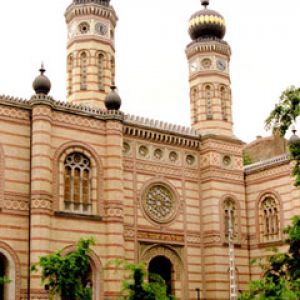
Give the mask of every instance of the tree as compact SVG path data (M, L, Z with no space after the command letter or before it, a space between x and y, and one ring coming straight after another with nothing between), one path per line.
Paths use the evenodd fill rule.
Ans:
M167 300L176 299L172 296L167 296L167 288L164 279L160 276L156 274L149 274L149 281L144 280L147 274L145 269L145 265L143 263L137 264L129 263L123 260L114 260L107 265L113 264L119 267L120 265L125 271L125 278L122 283L122 289L120 295L120 299L133 300Z
M280 98L279 102L271 112L269 116L265 121L266 129L279 130L281 136L284 136L289 128L293 125L295 125L297 117L300 115L300 88L290 87L283 92ZM296 143L289 145L289 152L291 157L295 162L292 174L295 178L295 186L300 186L300 145L299 141Z
M8 277L4 276L0 276L0 287L1 285L4 286L5 284L9 284L11 281Z
M95 244L94 239L81 239L77 244L76 250L67 255L63 255L61 250L54 253L39 258L39 262L31 267L31 271L36 271L40 267L42 271L42 284L52 300L58 294L62 299L73 300L92 300L92 290L87 281L90 265L90 260L88 255L90 251L90 247Z
M239 300L296 300L300 299L300 217L298 216L293 218L292 225L286 228L285 231L288 237L287 242L289 245L289 250L285 253L278 253L271 256L267 259L268 263L264 267L265 274L263 278L250 283L249 291L243 293L239 298Z

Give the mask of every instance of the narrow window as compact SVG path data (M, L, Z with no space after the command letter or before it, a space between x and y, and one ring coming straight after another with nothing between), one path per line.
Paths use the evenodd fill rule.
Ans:
M69 56L68 61L68 95L71 95L73 90L73 57L71 56Z
M86 90L87 88L87 56L86 52L82 52L80 56L80 89L82 90Z
M115 60L114 55L111 59L111 71L112 81L111 79L112 85L115 85Z
M198 116L197 101L197 97L198 91L197 93L197 88L193 88L195 89L192 89L191 94L191 105L192 111L191 111L193 122L193 124L196 124L198 121Z
M213 119L212 108L212 89L210 85L206 85L208 86L205 86L205 96L206 108L206 112L207 120L211 120Z
M73 153L68 155L65 161L64 166L65 170L64 175L64 197L65 209L69 211L87 213L91 211L90 190L91 180L90 176L91 172L90 167L90 162L88 158L84 155L80 153Z
M105 57L103 53L99 53L97 58L98 62L98 80L99 90L104 90L104 84L105 68Z
M278 240L280 237L279 211L279 208L277 203L275 199L271 197L266 197L261 203L260 211L261 219L261 224L262 228L261 232L262 236L262 241L266 242L271 241Z
M224 86L222 86L220 90L221 103L221 107L222 115L223 120L227 120L227 113L226 108L227 110L226 103L226 90Z
M224 201L224 207L223 205L224 213L224 222L225 236L228 240L229 236L229 231L231 228L232 232L232 238L235 238L237 235L237 224L236 207L235 202L231 199L229 198Z

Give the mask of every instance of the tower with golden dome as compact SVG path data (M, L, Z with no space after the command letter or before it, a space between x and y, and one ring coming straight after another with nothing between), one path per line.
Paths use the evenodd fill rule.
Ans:
M186 47L186 53L189 64L190 100L191 116L191 123L194 128L199 130L203 135L210 134L232 136L232 121L231 98L230 81L229 66L231 53L231 49L227 42L223 40L226 30L226 25L223 16L214 10L208 9L209 1L202 0L203 9L192 15L189 22L189 32L192 42Z

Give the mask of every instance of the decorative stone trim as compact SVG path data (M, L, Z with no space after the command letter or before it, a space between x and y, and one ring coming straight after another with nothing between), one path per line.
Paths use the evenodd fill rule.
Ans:
M74 17L83 16L93 15L110 19L112 22L114 27L115 27L118 20L118 18L115 11L112 6L105 6L105 7L96 3L91 3L91 1L84 1L86 2L81 5L75 5L72 3L67 9L65 14L66 22L69 23Z
M289 157L289 156L287 153L273 158L255 163L245 167L244 170L246 175L252 174L252 173L265 170L271 167L273 167L289 163L290 162Z
M216 52L227 56L231 56L231 49L227 42L218 39L208 38L206 39L199 39L192 42L188 45L186 49L186 53L188 58L199 52Z

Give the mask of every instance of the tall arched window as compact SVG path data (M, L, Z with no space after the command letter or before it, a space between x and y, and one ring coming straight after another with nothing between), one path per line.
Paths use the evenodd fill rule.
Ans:
M71 54L68 58L68 94L70 95L72 94L73 86L73 58Z
M266 242L279 240L280 238L280 228L279 207L278 203L272 196L268 196L261 202L260 207L260 225L261 241Z
M198 122L198 118L197 101L198 92L197 88L193 88L191 91L191 106L192 110L191 112L193 121L193 125L194 124Z
M221 106L222 116L223 120L227 120L227 115L226 108L227 110L226 103L226 89L223 85L220 89L220 94Z
M86 52L82 52L80 55L80 89L82 90L86 90L87 88L87 64L88 60L87 58L87 54Z
M0 299L2 300L6 300L15 299L17 291L19 288L19 284L16 280L16 267L15 262L12 256L5 250L4 249L0 249L0 277L5 278L10 281L9 282L1 285L0 283Z
M213 119L212 106L212 87L210 85L206 85L205 88L205 92L204 90L205 95L206 109L206 115L208 120L212 120Z
M230 198L228 198L223 202L224 218L224 228L225 238L228 239L229 237L229 233L230 227L232 230L232 238L236 238L237 236L238 227L237 222L237 213L236 204L234 200Z
M112 81L112 85L115 85L115 58L116 57L112 56L111 61L111 71Z
M5 257L0 252L0 277L2 277L3 279L3 277L7 276L7 261ZM0 285L0 299L5 299L5 286L1 284Z
M98 73L98 82L99 90L104 90L104 86L105 68L105 57L103 53L98 53L97 57Z
M80 153L72 153L66 157L64 165L64 197L65 209L69 211L87 213L91 213L91 178L90 174L91 172L89 159L84 155Z

